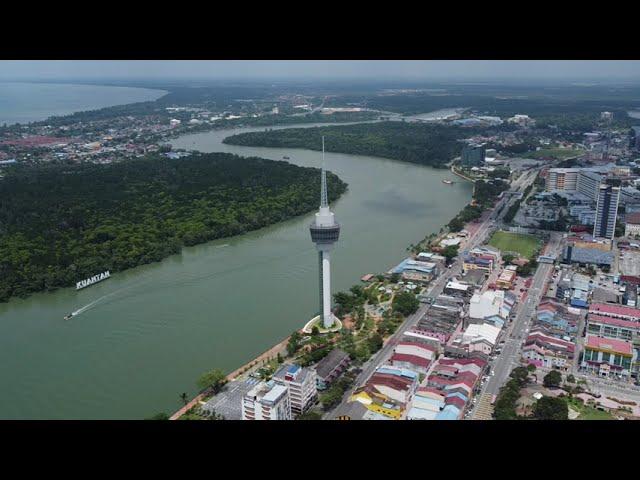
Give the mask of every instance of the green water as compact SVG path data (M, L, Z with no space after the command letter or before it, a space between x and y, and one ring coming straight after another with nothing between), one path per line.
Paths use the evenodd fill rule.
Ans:
M304 324L317 311L317 258L307 230L313 213L259 231L190 248L159 263L113 274L108 280L79 291L70 288L0 305L0 419L114 419L144 418L160 411L171 412L180 405L180 393L195 394L195 381L201 373L216 366L230 372ZM446 171L370 157L327 153L327 166L349 184L349 191L331 207L342 225L341 238L332 255L333 292L350 287L364 274L386 271L405 256L405 247L444 225L470 200L472 188L469 183L442 184L442 178L454 178ZM279 160L286 154L292 163L305 166L319 166L320 153L300 150L236 147L221 144L222 138L249 128L199 134L175 140L175 146L210 151L224 151ZM64 322L63 315L91 304L83 313Z

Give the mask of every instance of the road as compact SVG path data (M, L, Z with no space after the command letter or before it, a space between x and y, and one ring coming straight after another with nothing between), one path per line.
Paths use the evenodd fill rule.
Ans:
M520 364L520 356L522 344L526 338L529 330L530 324L545 289L545 284L554 268L554 264L539 264L534 275L531 286L523 303L518 305L515 320L507 327L505 343L500 354L490 365L491 375L481 391L477 405L472 411L471 419L486 419L487 409L487 403L493 396L498 394L501 387L507 380L512 369ZM551 235L547 253L556 254L560 248L562 238L561 234L556 233Z
M340 404L334 409L324 415L324 419L332 419L345 414L347 407L348 400L354 390L365 384L376 368L388 359L397 343L407 330L415 326L428 310L431 305L425 304L403 322L394 335L389 338L381 350L362 366L362 371L357 377L353 388L346 392ZM465 249L469 250L484 243L495 227L500 224L500 220L508 209L506 204L511 203L511 196L505 195L473 234L467 240ZM426 294L432 298L441 294L450 277L460 275L462 271L462 260L458 258L452 263L451 268L446 269L431 285ZM512 183L512 191L522 191L536 176L527 171Z

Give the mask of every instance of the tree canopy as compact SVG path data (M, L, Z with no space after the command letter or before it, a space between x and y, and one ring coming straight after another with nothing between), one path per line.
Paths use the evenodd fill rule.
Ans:
M216 394L226 382L226 376L222 370L218 369L214 369L210 371L205 373L199 378L197 383L199 388L204 389L211 387Z
M97 164L24 166L10 168L0 183L0 302L14 296L25 296L33 292L71 286L76 282L107 270L115 272L160 260L188 246L257 229L313 210L318 204L318 170L257 158L244 158L222 152L172 159L160 155L105 165ZM346 184L331 173L328 177L328 197L333 200L346 190Z

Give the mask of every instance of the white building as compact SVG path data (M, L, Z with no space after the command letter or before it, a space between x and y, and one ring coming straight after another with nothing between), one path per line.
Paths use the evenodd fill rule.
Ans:
M301 367L297 365L284 365L274 374L273 381L277 384L288 387L292 415L298 415L305 412L313 403L317 397L317 376L315 371Z
M503 308L504 298L504 291L500 290L488 290L481 294L475 293L470 300L469 309L469 317L473 319L484 319L495 316L505 317L505 312Z
M630 237L640 236L640 213L633 213L631 214L627 214L625 220L625 236Z
M472 324L467 327L462 336L462 344L466 346L470 352L476 351L480 351L486 354L490 354L494 347L501 330L500 328L486 323L480 324Z
M292 418L289 391L285 385L276 384L275 382L261 382L244 395L242 402L242 420L291 420Z
M596 202L600 185L603 181L603 177L595 172L582 170L578 173L576 190L590 199L591 201Z
M528 115L521 114L517 114L507 120L510 123L514 123L520 126L526 127L535 125L535 120L528 116Z

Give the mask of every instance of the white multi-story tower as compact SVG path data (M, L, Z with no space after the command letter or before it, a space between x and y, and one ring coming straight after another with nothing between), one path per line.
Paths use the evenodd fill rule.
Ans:
M330 252L339 237L340 230L340 226L335 220L334 215L330 210L328 204L326 176L324 153L324 137L322 137L322 159L321 182L321 199L319 211L316 213L315 220L310 226L311 239L315 244L318 252L319 264L319 283L320 315L324 328L330 328L334 322L334 316L331 311L330 265Z

